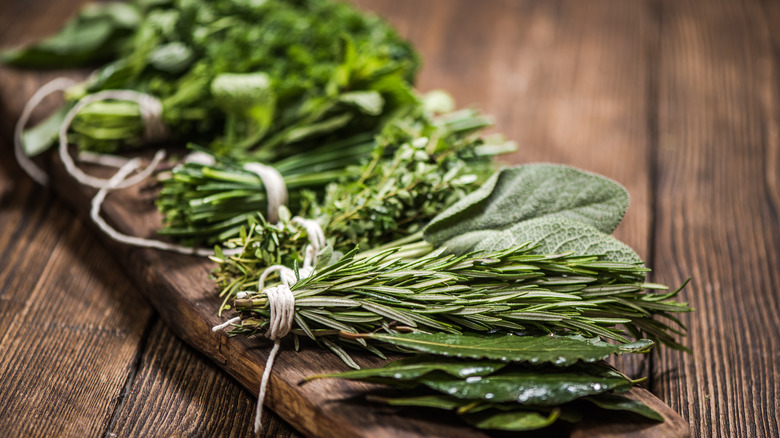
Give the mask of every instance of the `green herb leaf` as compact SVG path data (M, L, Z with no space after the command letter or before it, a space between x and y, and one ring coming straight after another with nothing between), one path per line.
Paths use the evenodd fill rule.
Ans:
M588 339L581 336L517 336L513 335L469 336L439 333L435 334L420 333L390 334L374 333L366 337L419 352L459 358L488 359L506 362L526 362L534 364L550 363L559 366L571 366L579 361L593 362L607 358L610 354L637 353L646 353L652 348L653 342L645 339L627 344L613 345L602 341L597 338Z
M559 223L562 219L582 223L604 233L611 233L621 221L628 206L629 198L624 188L615 182L604 177L566 166L546 164L532 164L502 170L489 179L481 188L468 195L433 219L424 232L424 238L435 246L445 246L458 254L474 250L485 238L493 237L493 248L497 245L500 237L505 238L513 233L522 233L528 221L536 219L534 227L548 223Z
M536 411L519 410L505 411L492 409L474 413L468 413L461 416L468 423L475 427L482 429L502 430L511 431L528 431L540 429L548 426L554 423L559 417L559 410L555 409L547 416Z
M0 54L0 62L11 65L32 68L61 68L82 66L115 56L141 21L141 16L136 6L120 2L90 4L73 20L66 25L59 33L29 47L7 51Z
M528 369L505 371L485 377L476 376L465 379L458 379L443 373L425 375L418 379L418 383L436 391L461 399L482 400L494 403L515 402L523 405L540 406L554 406L569 402L585 396L599 394L613 390L621 391L630 389L633 383L621 374L609 368L592 364L565 369L550 368Z
M61 125L71 107L70 105L65 105L37 125L23 132L22 136L24 152L28 156L35 156L45 151L53 145L57 136Z
M374 116L381 115L384 104L384 99L380 93L376 91L356 91L342 94L339 98L340 101L347 104L355 106L365 113Z
M433 395L427 395L404 397L394 397L390 398L373 396L367 396L368 401L383 403L393 406L414 407L426 407L447 410L453 410L472 403L471 401L463 400L442 394L437 394Z
M444 372L454 377L465 378L476 376L487 376L503 368L507 364L496 361L465 361L443 357L418 356L394 361L381 368L370 368L336 374L312 376L306 380L321 378L337 377L344 379L356 380L383 379L387 378L397 380L414 380L427 374L437 371Z
M665 418L659 413L640 401L631 399L622 395L612 394L599 394L601 395L587 397L584 399L603 409L614 410L629 411L656 421L663 422Z
M514 225L502 230L482 230L453 237L443 245L457 253L464 251L498 251L528 243L534 246L533 252L537 254L559 254L572 252L577 255L602 255L601 260L631 264L641 264L642 260L630 247L611 236L600 231L594 227L584 223L559 217L551 218L542 217L528 220Z

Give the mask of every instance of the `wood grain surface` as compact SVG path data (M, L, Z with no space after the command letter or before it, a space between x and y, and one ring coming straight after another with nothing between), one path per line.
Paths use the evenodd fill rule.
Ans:
M496 130L519 142L520 150L510 162L561 161L604 174L628 186L633 203L617 236L637 249L655 271L652 280L676 285L690 275L695 279L683 294L698 310L686 318L693 356L663 349L650 360L617 364L634 375L650 372L650 388L687 420L693 436L778 436L780 312L780 215L780 145L780 5L770 1L578 1L360 0L359 7L380 12L417 44L426 62L418 85L424 90L447 88L461 104L478 106L496 117ZM155 292L133 288L123 270L146 272L143 282L161 282L148 267L170 257L132 250L121 265L110 259L117 247L105 247L58 198L31 183L11 160L9 130L25 99L51 74L32 74L0 70L0 158L0 395L0 429L4 435L123 436L171 435L248 436L254 403L249 392L167 331L143 296L154 298ZM0 44L8 46L52 32L83 1L37 1L0 3ZM325 420L309 424L275 403L271 406L309 433L327 434ZM272 381L272 399L284 399L293 388L283 384L296 373ZM576 436L626 434L626 430L587 425ZM203 279L207 271L180 260L182 271L175 279L187 285L186 272ZM272 416L266 430L268 436L296 434ZM228 347L218 338L207 339L214 359ZM212 301L206 290L195 300L202 307ZM247 348L246 354L257 359L265 350ZM119 220L124 214L115 206L106 213ZM77 191L70 191L71 201L84 203ZM257 383L238 376L242 384L254 388ZM279 368L294 355L281 354ZM193 333L176 333L190 343ZM162 311L161 320L180 318Z

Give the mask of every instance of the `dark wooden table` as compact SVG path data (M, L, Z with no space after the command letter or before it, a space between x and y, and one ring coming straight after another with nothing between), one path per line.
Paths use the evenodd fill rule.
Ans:
M553 1L359 0L359 6L382 13L419 47L426 62L418 85L423 90L446 88L462 105L476 105L496 117L496 129L519 143L519 151L508 162L552 161L566 163L607 175L628 187L633 203L617 234L649 262L653 281L676 285L691 275L694 280L683 294L698 310L684 319L690 330L686 343L694 350L693 356L662 349L646 360L618 364L634 375L648 374L649 388L690 422L692 436L767 437L780 435L780 212L780 1ZM251 395L204 357L174 337L89 228L49 191L33 184L13 162L10 131L28 90L4 90L3 79L19 73L0 71L0 290L0 436L179 436L249 436L255 402ZM83 0L0 2L0 46L10 46L53 32ZM268 414L267 436L298 436L289 425Z

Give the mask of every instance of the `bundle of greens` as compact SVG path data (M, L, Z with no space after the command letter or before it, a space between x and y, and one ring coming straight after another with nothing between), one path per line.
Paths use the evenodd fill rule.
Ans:
M323 378L337 378L364 381L392 386L403 390L403 395L391 397L369 394L369 400L394 406L453 411L466 422L480 429L527 431L548 427L559 420L572 424L586 417L594 410L625 411L656 421L663 421L663 417L640 401L621 395L637 383L599 361L612 354L647 353L652 347L652 341L639 341L629 344L615 345L579 336L528 336L494 335L477 337L414 333L390 335L377 334L348 336L355 339L373 339L414 352L419 356L392 362L381 368L351 371L327 375L310 376L306 381Z
M349 350L366 351L385 359L383 350L418 355L383 367L323 376L387 384L403 391L403 397L367 397L394 406L425 407L452 411L477 428L516 431L544 428L560 420L576 423L589 409L624 410L661 422L664 418L643 403L621 395L636 383L602 363L594 363L612 354L648 352L656 341L676 349L688 350L674 339L686 330L674 314L692 311L688 304L675 299L684 285L673 291L645 281L647 270L636 253L610 235L622 219L628 205L628 194L617 182L564 166L536 164L504 169L431 220L422 231L360 253L355 247L344 255L333 249L355 244L345 233L333 233L313 272L298 270L305 257L301 249L311 237L285 213L277 225L259 221L230 243L243 249L238 255L228 256L218 252L212 259L219 264L214 278L223 286L223 310L234 309L241 316L230 334L249 335L266 332L272 320L269 285L262 274L271 264L295 266L295 281L288 287L295 298L292 333L297 349L302 336L333 352L350 367L359 369Z
M476 136L490 121L470 109L437 115L431 102L442 98L441 93L431 93L410 113L392 119L375 138L360 135L329 144L314 151L300 153L270 163L283 177L290 193L289 208L303 216L317 219L330 235L337 236L338 249L350 248L356 243L370 247L413 232L435 215L484 181L490 172L492 156L513 150L513 144L497 139L487 141ZM215 164L186 163L173 169L170 175L164 175L158 205L165 218L165 227L159 231L189 245L215 245L237 236L241 228L267 208L267 197L261 178L244 168L238 162L217 158Z
M608 234L621 222L629 200L624 189L611 180L564 166L537 164L501 170L478 189L440 213L422 232L360 254L355 248L342 257L324 255L312 276L301 278L290 288L296 298L295 335L304 335L322 343L354 366L343 347L376 349L364 340L338 338L339 331L353 334L378 330L396 334L396 325L443 333L509 331L595 335L623 342L648 336L675 348L684 348L673 339L685 329L672 314L691 311L687 304L673 301L680 289L670 292L654 292L665 287L644 282L647 270L632 250ZM305 257L300 249L308 238L305 230L284 217L277 225L260 222L231 243L242 248L242 252L231 257L218 253L212 258L220 264L214 278L222 285L226 303L240 292L244 293L233 304L243 319L235 333L251 334L264 330L270 317L268 299L258 287L259 275L271 264L301 265ZM341 234L329 241L338 248ZM668 319L675 327L655 318Z
M126 4L107 3L90 6L58 35L28 48L4 53L0 59L7 64L40 68L90 64L111 60L86 81L68 90L66 105L41 127L51 132L27 137L27 152L40 152L53 137L68 109L82 97L104 90L131 89L155 96L163 103L163 120L168 127L173 145L191 141L207 145L218 154L242 160L265 161L292 155L356 133L375 133L387 117L409 105L417 105L411 86L419 61L413 49L379 18L356 11L351 5L325 0L270 0L259 2L232 0L139 0ZM117 100L91 103L73 120L71 140L84 150L111 152L125 150L142 144L143 122L138 105Z

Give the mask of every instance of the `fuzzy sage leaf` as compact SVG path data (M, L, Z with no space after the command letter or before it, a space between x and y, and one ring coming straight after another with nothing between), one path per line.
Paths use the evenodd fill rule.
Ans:
M639 262L639 258L628 247L608 236L621 221L628 206L629 198L625 189L615 182L604 177L567 166L547 164L531 164L502 170L489 179L482 187L464 198L434 218L424 231L425 240L437 247L444 246L456 253L460 254L476 250L500 250L526 242L538 243L537 253L556 253L551 248L564 251L573 250L580 254L605 254L610 261Z

